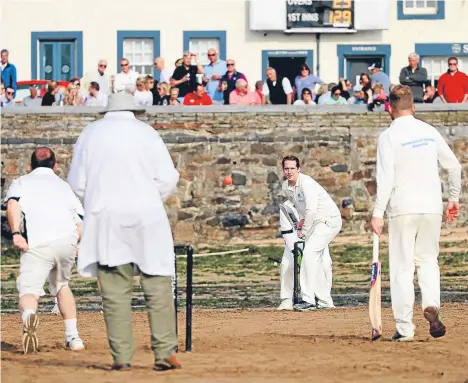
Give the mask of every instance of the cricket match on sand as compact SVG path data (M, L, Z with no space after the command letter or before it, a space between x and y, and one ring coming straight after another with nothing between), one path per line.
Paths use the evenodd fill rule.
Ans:
M0 269L1 303L1 383L314 383L468 383L468 2L461 0L156 0L100 0L5 0L0 3L1 245Z

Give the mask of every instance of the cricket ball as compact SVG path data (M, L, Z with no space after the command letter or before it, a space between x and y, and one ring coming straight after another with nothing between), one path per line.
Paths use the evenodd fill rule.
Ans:
M231 176L228 176L224 177L224 185L232 185L233 181Z

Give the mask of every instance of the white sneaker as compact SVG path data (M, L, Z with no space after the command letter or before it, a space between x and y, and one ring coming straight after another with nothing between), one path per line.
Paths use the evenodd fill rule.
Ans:
M79 351L84 349L85 347L83 342L81 338L77 337L79 338L73 338L71 341L67 342L66 341L65 347L70 350L73 351Z
M293 310L293 304L292 299L288 298L284 299L283 299L281 303L277 309L278 310Z

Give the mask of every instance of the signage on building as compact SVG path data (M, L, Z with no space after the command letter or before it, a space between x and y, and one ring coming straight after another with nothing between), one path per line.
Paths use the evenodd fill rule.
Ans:
M339 30L352 30L354 27L354 0L332 0L328 1L316 0L286 0L286 5L287 29L297 30L304 29L308 29L311 33L315 29L320 32L336 32Z
M454 55L459 54L468 54L468 43L462 44L455 43L457 44L452 44L452 52Z

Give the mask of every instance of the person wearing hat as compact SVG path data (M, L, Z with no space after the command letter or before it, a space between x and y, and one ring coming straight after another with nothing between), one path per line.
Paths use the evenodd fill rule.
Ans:
M114 363L111 368L115 370L127 370L131 368L131 360L136 350L132 330L132 310L131 306L134 271L140 275L148 312L151 335L151 344L155 359L154 370L165 370L182 367L176 357L177 341L172 285L172 277L174 273L174 246L170 224L163 204L174 192L179 179L179 173L175 168L168 150L158 133L149 125L137 119L135 114L144 112L145 108L136 106L131 95L124 93L110 95L107 107L101 111L105 117L88 125L82 132L75 145L68 181L76 195L83 201L85 216L78 260L78 272L85 277L98 277L101 289L104 316L110 348Z
M391 84L390 80L388 75L382 71L382 68L380 63L375 63L368 67L369 73L370 71L371 77L372 87L377 83L378 83L382 84L385 95L389 95L390 91L389 89Z

